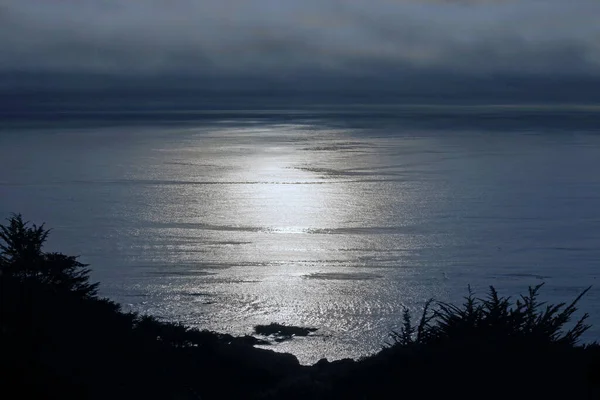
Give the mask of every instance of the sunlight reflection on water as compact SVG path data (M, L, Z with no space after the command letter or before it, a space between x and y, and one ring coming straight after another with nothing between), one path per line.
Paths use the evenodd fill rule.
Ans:
M314 336L270 346L279 351L291 351L306 363L328 358L357 357L380 349L391 329L396 329L404 306L417 310L428 298L459 300L469 284L482 291L491 283L511 294L546 279L551 300L568 301L598 276L596 265L600 255L600 180L594 171L600 170L600 137L590 134L551 136L510 133L504 135L473 132L413 132L399 128L371 131L327 128L316 125L266 124L237 127L226 124L218 127L140 131L113 128L110 134L82 131L57 133L50 138L34 131L29 159L46 160L48 151L55 157L44 171L24 167L0 174L0 182L10 189L0 203L2 214L18 210L31 219L45 221L56 230L50 244L61 251L83 255L83 261L90 262L105 294L132 309L203 328L240 334L251 333L253 325L274 322L320 328ZM600 321L600 299L594 290L586 297L585 309ZM10 146L18 147L24 135L5 143L1 155L10 161ZM54 210L50 216L38 206L38 200Z

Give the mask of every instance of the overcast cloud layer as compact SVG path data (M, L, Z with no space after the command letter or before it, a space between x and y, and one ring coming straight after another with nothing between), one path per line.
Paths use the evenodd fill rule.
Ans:
M361 77L383 73L401 75L407 71L431 71L478 76L489 74L584 76L589 78L600 76L600 0L490 0L486 1L382 0L88 0L3 0L0 4L0 73L29 72L96 73L118 75L169 75L184 74L198 76L289 76L313 74L352 77Z

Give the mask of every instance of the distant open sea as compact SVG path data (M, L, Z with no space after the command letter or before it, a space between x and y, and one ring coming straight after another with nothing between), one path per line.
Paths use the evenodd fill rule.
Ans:
M418 313L427 299L460 302L470 286L481 297L491 284L508 296L523 293L528 286L544 282L543 299L553 302L568 302L589 285L595 285L581 302L581 310L591 313L592 328L585 336L586 341L600 340L600 210L600 108L575 106L428 106L347 104L335 106L203 109L186 108L118 109L11 110L0 113L0 218L19 211L27 219L53 228L47 248L79 256L93 268L93 279L101 281L101 294L121 303L124 308L207 329L236 334L252 333L253 325L274 322L319 328L315 336L274 344L271 349L294 353L302 363L367 355L380 349L399 325L404 306Z

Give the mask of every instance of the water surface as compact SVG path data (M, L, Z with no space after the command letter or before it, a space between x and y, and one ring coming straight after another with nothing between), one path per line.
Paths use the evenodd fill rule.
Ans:
M466 294L469 283L482 296L489 284L512 296L530 285L546 281L545 298L554 302L570 300L599 277L600 241L600 154L599 115L597 109L525 108L412 108L339 106L326 109L173 111L147 113L118 111L15 114L5 115L0 137L0 216L19 211L32 221L45 221L53 230L48 247L70 254L81 254L82 261L92 263L93 278L101 281L102 294L122 303L124 307L203 328L238 334L251 333L253 325L273 322L319 327L316 336L273 345L274 350L294 352L302 362L366 355L381 348L390 330L398 327L403 306L418 310L427 298L456 301ZM585 339L600 339L600 292L595 287L581 303L596 325Z

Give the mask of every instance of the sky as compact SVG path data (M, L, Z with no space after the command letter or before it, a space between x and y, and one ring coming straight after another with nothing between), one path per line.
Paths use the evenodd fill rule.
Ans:
M403 92L433 91L474 85L494 91L506 91L507 84L535 90L596 92L600 81L600 0L208 0L0 0L0 88L48 86L89 87L129 82L141 87L231 89L237 87L255 90L274 86L292 89L368 90L373 89Z

